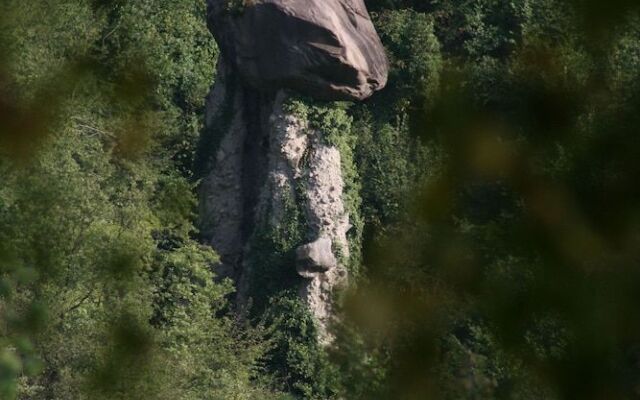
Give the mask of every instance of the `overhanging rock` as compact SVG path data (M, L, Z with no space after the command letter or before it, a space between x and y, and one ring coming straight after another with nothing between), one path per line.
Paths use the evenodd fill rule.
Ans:
M208 16L209 26L226 58L242 76L246 82L255 87L274 90L288 88L316 98L331 100L363 100L384 87L387 81L388 65L384 50L362 0L208 0L209 7Z

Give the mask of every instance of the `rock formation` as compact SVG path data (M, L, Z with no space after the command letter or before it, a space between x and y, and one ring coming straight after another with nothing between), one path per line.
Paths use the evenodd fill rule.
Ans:
M238 287L238 301L241 306L252 292L252 275L261 263L273 258L258 253L258 241L265 232L276 232L288 243L297 241L293 252L281 249L282 257L277 263L289 265L299 276L296 289L318 322L321 340L330 341L326 328L332 316L332 294L335 287L346 281L347 271L345 263L350 253L347 237L351 224L345 204L341 152L326 140L326 133L287 108L291 96L299 94L322 100L363 100L386 85L388 65L384 51L362 0L208 0L208 24L221 49L216 82L207 100L206 128L201 141L200 155L203 178L200 188L200 222L203 238L217 250L222 259L219 274L234 279Z
M272 90L289 88L316 98L359 100L366 98L386 84L388 65L381 43L362 0L209 0L208 18L209 26L225 57L242 76L243 80L252 86Z

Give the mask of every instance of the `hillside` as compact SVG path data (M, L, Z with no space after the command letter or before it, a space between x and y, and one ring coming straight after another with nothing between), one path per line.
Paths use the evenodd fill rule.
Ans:
M58 0L38 2L4 0L0 10L0 399L42 400L75 399L279 399L632 399L640 395L640 320L635 317L640 289L640 194L637 183L640 172L640 6L635 1L487 0Z

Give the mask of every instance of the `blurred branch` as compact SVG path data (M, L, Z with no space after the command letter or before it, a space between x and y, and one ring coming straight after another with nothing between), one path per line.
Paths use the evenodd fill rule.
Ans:
M75 117L72 118L76 121L76 127L88 130L98 134L101 134L111 138L115 138L117 136L116 135L110 132L102 130L93 126L91 126L85 123L81 120Z

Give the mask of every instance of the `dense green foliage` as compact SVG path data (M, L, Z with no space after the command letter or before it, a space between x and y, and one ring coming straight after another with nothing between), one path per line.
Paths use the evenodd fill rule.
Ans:
M217 50L204 23L204 3L148 1L107 3L73 0L30 4L13 0L2 3L0 93L1 177L0 199L2 309L0 371L0 398L54 399L173 399L270 398L272 385L259 361L269 348L263 329L240 326L229 312L227 298L232 289L230 282L217 282L211 270L218 256L193 240L195 200L191 178L191 158L200 129L205 96L213 77Z
M212 271L218 255L196 242L193 157L202 128L204 97L215 78L216 48L205 26L205 1L115 1L63 0L40 2L5 0L0 8L0 398L41 399L438 399L621 399L637 397L640 326L635 316L638 300L639 175L640 21L636 1L556 0L367 0L392 66L387 88L362 104L293 101L290 108L341 150L348 206L354 228L350 231L352 291L345 294L343 323L335 327L336 345L326 350L317 343L314 321L292 289L298 280L292 265L294 249L305 239L303 215L295 198L287 206L289 220L276 229L257 227L252 242L252 317L244 322L231 313L232 282L217 280ZM245 1L230 1L229 11L241 12ZM220 132L205 132L202 139L215 142ZM220 130L227 116L220 110Z
M556 0L507 1L454 1L371 1L385 43L389 48L397 73L403 69L394 56L419 64L416 53L405 53L393 40L413 24L400 22L407 12L432 21L438 44L430 61L443 60L430 82L440 82L437 89L419 88L428 100L406 114L408 129L372 129L373 140L362 141L362 179L365 184L399 176L414 185L410 203L394 215L385 215L386 206L366 210L370 219L386 221L375 231L365 253L366 279L347 304L347 320L358 325L361 339L344 341L341 357L356 363L344 369L363 384L349 386L351 398L544 399L567 398L636 398L638 326L632 315L637 302L637 193L631 182L637 174L638 38L637 4L624 1L606 11L594 2L582 2L579 7ZM375 126L384 114L375 111L364 115L364 127ZM415 141L426 147L425 159L414 158ZM382 94L365 106L374 110L377 101L392 105ZM369 360L378 361L364 378L361 371ZM377 189L394 187L377 183L372 198L381 194ZM389 167L367 169L384 159ZM414 170L423 175L422 181L413 180ZM392 74L390 93L398 91ZM418 13L401 10L411 4ZM407 186L396 184L395 194Z
M315 322L306 306L293 291L282 292L277 296L273 296L264 317L267 324L273 327L274 334L272 338L273 346L267 357L269 368L273 370L280 381L284 383L288 393L294 394L297 398L320 399L335 398L338 394L341 387L337 367L331 362L325 349L318 343Z

